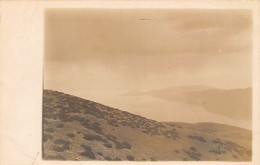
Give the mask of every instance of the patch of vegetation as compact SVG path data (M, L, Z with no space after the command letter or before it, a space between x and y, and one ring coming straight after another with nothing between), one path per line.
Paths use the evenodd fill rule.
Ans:
M112 144L110 143L106 143L103 145L107 148L112 148Z
M85 108L85 112L83 113L88 114L90 114L96 116L94 117L103 118L105 117L105 113L103 113L97 108L96 107L93 103L93 105L90 104L89 106Z
M221 139L216 139L211 142L218 144L224 149L227 151L231 152L235 152L241 156L245 153L243 152L246 152L246 149L243 147L239 145L238 145L235 143L228 141L225 142L220 140ZM211 152L217 153L217 152L219 153L220 151L213 151ZM222 152L223 154L223 151Z
M179 153L179 151L177 149L173 150L177 153Z
M74 121L84 122L88 122L88 121L87 119L86 121L84 117L76 116L71 116L71 119Z
M194 147L190 147L190 150L195 152L196 150L196 148Z
M66 160L63 156L59 155L50 155L46 157L46 159L53 160Z
M93 149L89 146L84 145L86 144L81 144L81 147L85 149L83 150L91 150Z
M128 155L126 156L127 160L132 161L134 161L134 157L132 155Z
M62 152L66 150L69 150L70 148L70 142L68 141L63 140L65 139L56 139L54 142L54 147L53 145L52 150L56 151L57 152Z
M54 142L54 144L67 144L69 142L64 140L65 139L56 139Z
M171 130L167 130L162 133L166 138L173 138L171 139L175 140L180 137L179 136L178 132L176 132L176 129L172 128Z
M124 147L125 148L130 150L131 148L131 146L128 142L124 141L122 143Z
M60 123L55 126L58 128L63 128L64 126L64 124Z
M202 137L198 136L188 135L189 138L195 140L197 140L203 142L208 142Z
M211 141L214 143L224 145L224 143L219 139L216 139Z
M151 157L150 156L150 160L153 161L157 161L155 158Z
M238 157L236 155L232 155L233 158L237 159Z
M45 133L44 135L43 133L43 142L47 142L48 140L52 140L53 138L53 136L49 134Z
M50 122L45 119L43 119L43 124L50 124Z
M91 123L84 121L85 122L81 122L81 126L82 125L86 128L94 131L98 133L103 133L102 129L100 124L95 122L96 123Z
M102 152L98 152L96 153L100 156L103 156L103 153Z
M149 131L145 130L141 131L146 134L149 134Z
M80 153L80 155L94 160L95 158L95 157L94 153L90 150L85 150L85 151Z
M183 150L188 156L189 154L189 157L193 159L198 161L199 160L200 160L201 153L192 151Z
M112 159L115 161L121 161L121 158L115 157L117 158Z
M115 127L119 127L119 124L118 126L117 120L113 119L109 119L107 122L108 124L114 126Z
M75 134L73 133L69 133L65 135L69 137L71 138L74 138L75 136Z
M84 148L85 151L80 153L80 155L91 159L95 159L95 154L92 152L92 148L89 146L87 146L83 144L81 144L81 147Z
M46 128L45 131L48 132L53 133L54 131L54 129L52 128Z
M227 152L226 151L218 149L214 149L216 150L211 150L208 152L213 153L216 155L219 155L223 153L223 154Z
M73 120L69 115L65 114L59 114L58 117L60 120L60 121L65 122L73 122Z
M117 141L114 142L115 144L116 149L123 149L124 147L125 146L121 143Z
M113 142L117 142L117 138L115 136L111 135L105 135L107 139L108 140Z
M85 133L84 138L85 140L92 141L96 140L97 141L105 142L106 144L107 140L98 135L86 134Z
M81 113L79 109L74 109L69 112L71 113ZM75 106L74 105L74 107L75 107Z
M115 145L116 149L125 149L123 148L128 149L130 150L131 148L131 146L128 142L124 141L122 143L118 141L113 140L113 141Z
M106 159L104 160L112 161L112 158L108 156L103 157Z

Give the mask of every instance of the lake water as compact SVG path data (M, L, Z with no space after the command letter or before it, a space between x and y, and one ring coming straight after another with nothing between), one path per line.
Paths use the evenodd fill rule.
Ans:
M227 117L212 113L208 112L198 105L194 105L185 103L172 102L152 97L153 96L125 96L114 94L116 95L109 95L92 95L84 96L84 98L101 103L102 104L123 110L132 113L143 116L147 118L152 119L159 121L178 122L186 122L190 123L205 122L212 122L225 124L232 125L244 128L251 129L250 121L244 120L235 120Z

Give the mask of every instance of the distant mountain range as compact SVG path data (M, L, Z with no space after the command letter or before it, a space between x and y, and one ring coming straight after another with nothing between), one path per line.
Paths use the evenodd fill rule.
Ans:
M252 152L251 148L252 132L246 129L215 123L199 123L193 124L169 122L160 122L114 108L110 107L74 96L55 91L47 90L43 90L43 159L48 160L97 160L118 161L122 160L133 161L197 161L201 160L216 161L251 161ZM164 92L152 92L157 97L162 97L166 99L172 99L172 96L165 98ZM225 92L216 90L212 97L216 95L225 95ZM180 101L184 98L175 96L173 98ZM208 88L205 92L211 97L212 88L208 94ZM200 96L197 92L191 97ZM233 97L234 91L231 91Z
M207 86L180 86L158 90L148 91L142 92L144 91L132 91L125 94L125 95L130 96L138 96L147 95L173 102L179 102L198 105L202 107L207 111L212 113L221 115L229 117L233 119L242 120L252 120L252 88L236 89L219 89Z

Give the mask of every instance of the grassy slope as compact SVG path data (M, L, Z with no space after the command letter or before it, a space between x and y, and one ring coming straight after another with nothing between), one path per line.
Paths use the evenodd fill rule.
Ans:
M247 161L251 160L251 132L246 130L224 125L208 123L199 124L162 123L123 111L105 106L104 105L55 91L45 90L43 102L43 159L70 160L217 160L240 161ZM238 134L242 135L238 140L237 136Z

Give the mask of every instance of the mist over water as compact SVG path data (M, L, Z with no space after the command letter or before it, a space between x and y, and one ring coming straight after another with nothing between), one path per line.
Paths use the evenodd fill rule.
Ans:
M156 98L152 96L128 96L122 95L122 92L116 92L111 94L100 92L87 92L83 95L77 95L77 91L72 95L74 95L93 101L115 108L145 117L151 119L158 121L165 122L181 122L190 123L207 122L211 122L224 124L231 125L247 129L251 129L251 120L237 120L224 116L212 113L207 111L202 107L198 105L169 101L164 100L159 98Z

